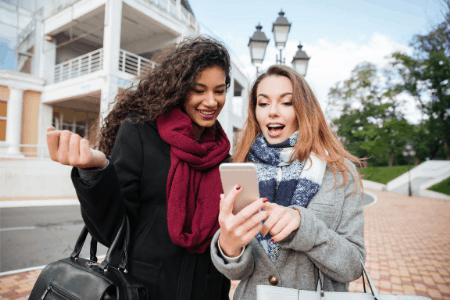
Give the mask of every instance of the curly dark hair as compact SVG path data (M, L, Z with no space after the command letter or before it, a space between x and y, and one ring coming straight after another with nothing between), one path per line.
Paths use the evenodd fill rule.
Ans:
M107 155L111 155L118 131L121 125L131 113L137 113L138 117L133 119L133 123L151 120L155 120L160 115L166 113L177 107L182 107L194 85L198 76L205 68L220 67L226 75L226 89L230 87L230 72L231 66L229 54L224 44L208 36L186 38L163 53L156 60L157 66L153 69L149 69L147 73L138 79L137 83L116 96L112 109L103 121L99 134L94 134L93 143L98 149Z

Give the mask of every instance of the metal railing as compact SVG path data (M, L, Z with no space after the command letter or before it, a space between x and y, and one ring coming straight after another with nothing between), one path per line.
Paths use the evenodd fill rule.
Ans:
M199 29L199 26L198 22L192 14L183 6L181 6L181 20L186 24L196 31L200 30Z
M76 2L81 1L79 0L51 0L47 2L44 7L44 18L46 18L62 10L68 6Z
M47 73L45 77L48 84L57 83L88 74L103 69L103 47L94 51L59 64L55 66L52 73ZM150 60L130 52L120 49L118 65L120 71L136 76L140 76L144 72L150 68L154 68L157 64Z
M54 71L54 75L53 80L46 78L51 83L56 83L60 82L94 72L103 69L103 48L101 48L86 54L64 62L59 64L55 66Z
M144 72L150 68L154 68L156 64L155 62L132 53L121 49L119 57L119 71L121 71L132 75L139 76Z
M17 48L23 43L25 39L29 37L35 30L36 20L34 19L29 22L29 23L24 29L20 31L17 37Z
M39 159L41 160L50 158L47 144L20 144L18 145L12 145L20 148L20 153L24 156L20 158L27 159ZM0 158L5 159L12 158L16 159L20 156L11 155L8 151L11 145L5 142L0 142Z
M181 5L181 2L177 2L176 0L142 0L151 3L174 16L176 18L182 21L196 31L198 31L198 22L192 14L186 8ZM68 6L81 0L50 0L45 4L44 9L44 19L62 10ZM181 14L179 13L179 9L181 9Z

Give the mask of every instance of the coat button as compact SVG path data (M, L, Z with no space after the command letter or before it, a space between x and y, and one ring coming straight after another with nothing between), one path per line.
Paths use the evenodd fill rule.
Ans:
M270 284L276 286L278 283L278 278L276 276L272 275L269 277L269 280Z

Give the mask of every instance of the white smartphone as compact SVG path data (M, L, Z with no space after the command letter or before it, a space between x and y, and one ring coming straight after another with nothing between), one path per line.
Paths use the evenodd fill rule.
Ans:
M236 214L248 205L252 203L252 199L259 199L259 190L257 176L257 167L256 163L222 163L219 168L222 184L225 196L229 194L229 192L238 184L242 184L243 190L237 199L234 205L233 213Z

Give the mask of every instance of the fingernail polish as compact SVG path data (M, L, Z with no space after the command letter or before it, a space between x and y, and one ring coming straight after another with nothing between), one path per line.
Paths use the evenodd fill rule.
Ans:
M263 203L264 203L268 202L268 198L266 197L263 198Z
M274 239L269 240L272 242L274 242Z
M236 190L240 190L242 186L239 184L236 188Z

